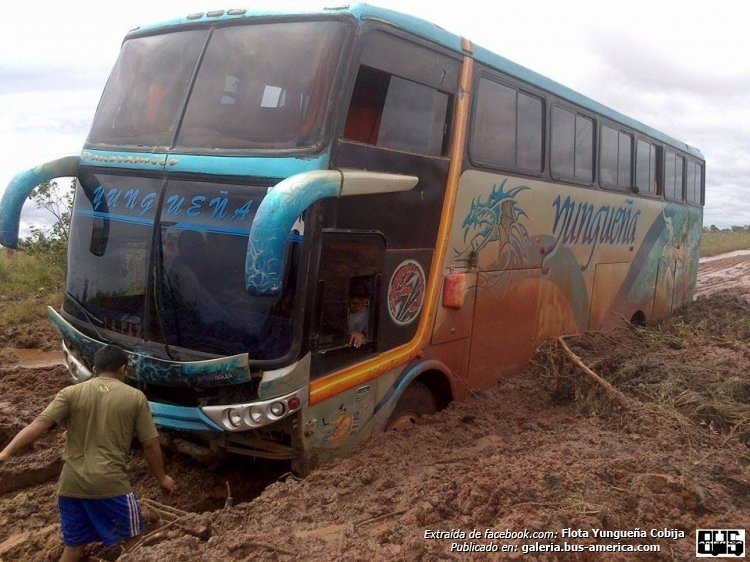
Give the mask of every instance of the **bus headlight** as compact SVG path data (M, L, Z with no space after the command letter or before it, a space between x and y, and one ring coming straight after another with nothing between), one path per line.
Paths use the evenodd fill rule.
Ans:
M240 426L242 422L242 418L241 413L238 409L231 408L227 410L227 419L230 425L236 428Z
M245 431L262 427L275 423L300 410L307 397L307 388L303 388L289 394L268 400L239 404L230 404L200 407L202 413L228 431Z
M251 419L253 423L257 424L261 424L264 420L265 416L263 410L258 406L251 406L249 410L250 419Z
M283 415L285 411L285 407L283 403L278 401L274 402L270 405L270 411L272 415L278 418Z

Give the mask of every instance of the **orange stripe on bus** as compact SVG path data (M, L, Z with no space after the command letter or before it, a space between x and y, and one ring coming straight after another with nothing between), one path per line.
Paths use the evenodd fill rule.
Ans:
M424 307L417 332L411 341L369 360L338 371L311 382L309 401L311 405L317 403L372 379L416 357L426 344L432 331L434 315L438 299L438 290L454 214L456 198L463 165L463 157L466 141L473 70L473 58L464 57L460 79L456 116L454 123L455 139L452 147L444 205L441 217L434 257L432 262Z

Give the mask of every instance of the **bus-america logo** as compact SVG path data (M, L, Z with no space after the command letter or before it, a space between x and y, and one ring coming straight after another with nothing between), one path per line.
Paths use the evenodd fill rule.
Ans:
M391 277L388 290L388 309L391 319L398 325L406 325L410 323L418 316L424 302L425 288L425 274L420 264L413 260L407 260L398 265Z

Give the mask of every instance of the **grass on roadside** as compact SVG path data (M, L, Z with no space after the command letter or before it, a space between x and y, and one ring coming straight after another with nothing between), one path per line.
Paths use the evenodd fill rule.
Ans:
M701 239L700 254L701 257L707 257L744 249L750 249L750 231L729 231L707 232L703 231Z
M13 326L46 317L46 305L58 307L61 302L65 276L65 267L61 260L57 260L48 255L39 253L15 252L10 254L0 250L0 326Z

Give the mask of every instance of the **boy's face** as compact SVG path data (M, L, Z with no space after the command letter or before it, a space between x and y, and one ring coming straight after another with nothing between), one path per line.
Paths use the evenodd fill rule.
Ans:
M349 302L349 308L350 312L354 313L358 312L368 305L368 298L356 297L352 297Z

